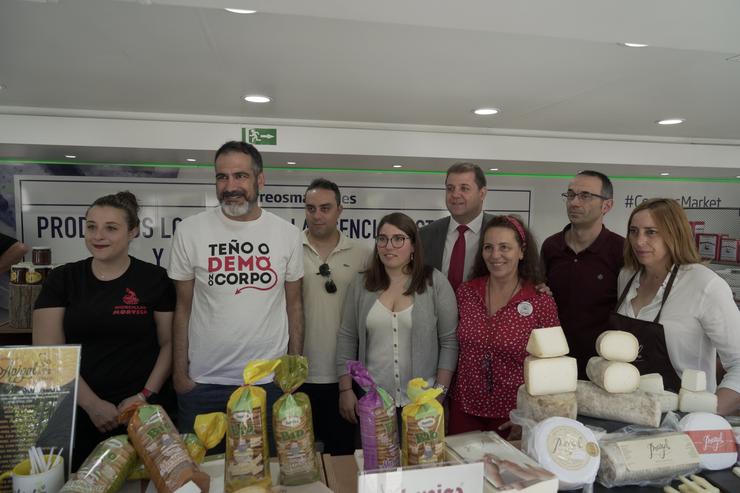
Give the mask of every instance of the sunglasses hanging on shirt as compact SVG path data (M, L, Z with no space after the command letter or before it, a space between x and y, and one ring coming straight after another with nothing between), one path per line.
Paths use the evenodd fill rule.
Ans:
M332 294L336 292L337 288L334 282L331 278L331 271L329 265L326 263L324 263L319 266L319 272L316 274L327 278L326 283L325 281L324 287L327 293Z

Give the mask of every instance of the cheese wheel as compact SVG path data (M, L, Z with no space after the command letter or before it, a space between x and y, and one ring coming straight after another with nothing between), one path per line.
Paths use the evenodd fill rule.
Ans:
M579 488L594 482L600 463L600 450L593 432L578 421L571 419L559 417L553 417L544 420L537 424L531 432L533 437L532 448L529 453L543 468L558 476L560 490L567 490Z
M610 393L631 393L638 389L640 385L640 376L639 371L633 364L617 361L610 361L600 357L593 357L589 359L586 368L586 374L591 381L603 389Z
M518 389L517 394L517 408L522 412L524 416L536 421L541 421L549 417L558 416L575 419L577 415L577 402L575 392L562 393L538 396L532 396L526 390L525 385L521 385Z
M559 357L568 354L569 350L568 344L561 326L554 327L534 329L530 334L526 350L530 355L541 358Z
M658 393L662 393L664 390L664 385L662 375L658 373L651 373L651 374L640 375L640 383L639 388L645 392Z
M698 370L688 369L683 371L681 379L681 388L694 392L704 392L707 388L707 381L705 372Z
M637 358L639 351L639 343L636 337L629 332L613 330L609 330L602 333L596 340L596 350L599 356L611 361L619 361L628 363L633 361Z
M678 428L689 436L693 442L700 457L701 468L712 470L718 470L731 467L737 461L738 453L732 428L728 421L722 417L715 414L703 412L694 412L685 416L679 421Z
M531 356L524 359L524 379L527 392L533 396L556 394L566 392L572 392L576 390L577 378L577 363L575 358L565 356L553 358L536 358Z
M679 392L679 410L682 412L701 412L716 413L717 407L717 397L715 394L708 392L695 392L682 388Z

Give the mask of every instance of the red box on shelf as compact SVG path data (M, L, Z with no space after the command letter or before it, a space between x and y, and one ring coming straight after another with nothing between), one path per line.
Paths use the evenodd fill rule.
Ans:
M720 234L698 233L696 236L696 241L699 254L702 259L713 260L719 260L720 244Z
M689 221L692 230L692 234L697 235L695 234L702 233L703 233L705 229L705 221Z
M726 262L740 262L740 240L736 239L728 238L722 238L720 244L720 256L718 260Z

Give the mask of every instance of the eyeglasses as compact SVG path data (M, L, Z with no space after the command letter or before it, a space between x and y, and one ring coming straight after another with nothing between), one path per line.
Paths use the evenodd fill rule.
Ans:
M608 197L596 194L586 191L576 193L572 191L569 191L560 195L567 201L571 201L578 197L581 202L587 202L591 200L595 197L604 200L608 200Z
M375 239L377 246L382 247L386 247L390 240L390 244L395 248L401 248L404 244L406 239L409 239L409 237L404 235L394 235L390 237L390 238L384 235L378 235Z
M326 263L324 263L319 266L319 272L316 274L328 278L325 283L324 287L327 293L332 294L337 292L337 288L335 283L331 278L331 271L329 265Z

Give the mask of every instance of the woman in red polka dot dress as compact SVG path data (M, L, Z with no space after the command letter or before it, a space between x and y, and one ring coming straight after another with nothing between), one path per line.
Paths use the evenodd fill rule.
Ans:
M517 388L523 383L523 362L527 354L525 348L532 329L559 325L556 305L552 297L535 289L535 285L540 281L540 263L536 241L517 216L494 216L484 227L480 236L479 251L470 281L462 284L457 291L459 322L457 332L459 350L456 380L452 393L450 413L449 434L453 434L476 430L494 430L505 436L509 433L508 425L499 429L509 418L509 412L516 407Z

